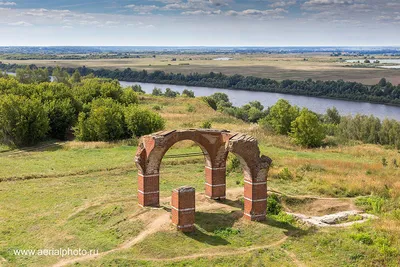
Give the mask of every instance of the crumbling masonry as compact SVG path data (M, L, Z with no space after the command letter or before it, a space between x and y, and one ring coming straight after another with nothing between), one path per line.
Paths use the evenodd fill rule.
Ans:
M265 156L260 156L260 152L257 140L249 135L227 131L223 131L203 129L190 129L188 130L163 131L148 135L143 137L139 145L135 160L138 170L138 197L140 206L151 206L155 207L159 206L159 177L160 165L163 157L170 147L179 141L188 140L193 141L200 146L205 156L205 195L212 199L224 199L226 195L226 162L229 151L234 154L240 159L244 175L244 213L245 217L251 220L264 220L266 215L267 175L272 160Z
M171 205L172 207L171 211L172 215L172 224L176 225L177 229L183 232L190 232L194 231L195 227L194 225L195 221L195 190L193 187L183 186L172 191Z

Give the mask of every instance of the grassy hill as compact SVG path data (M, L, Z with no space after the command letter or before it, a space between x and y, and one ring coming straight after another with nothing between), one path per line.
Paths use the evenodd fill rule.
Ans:
M84 266L331 266L398 266L400 259L400 168L396 167L393 160L400 162L400 155L398 151L374 145L335 146L309 150L293 145L288 137L278 136L213 110L198 99L141 96L141 103L159 112L167 120L166 129L197 128L205 121L211 121L213 128L250 133L258 139L262 153L275 160L268 179L269 193L278 192L285 211L299 212L309 215L319 215L357 208L377 215L378 219L346 228L315 228L303 225L284 213L268 216L268 220L262 223L248 222L241 218L243 199L243 178L239 170L235 169L230 158L227 180L228 198L226 202L215 202L204 198L204 166L202 157L180 158L164 158L161 170L161 209L140 208L137 204L137 171L133 160L136 150L136 140L109 143L95 142L91 143L69 142L27 150L10 151L0 146L0 194L0 266L63 266L67 265ZM196 232L191 234L178 233L170 224L169 205L171 190L182 185L193 185L196 189ZM59 256L16 256L13 249L55 249L59 248L97 249L100 253L97 257ZM166 155L200 152L200 148L190 142L181 142L172 147ZM382 163L384 157L388 164Z

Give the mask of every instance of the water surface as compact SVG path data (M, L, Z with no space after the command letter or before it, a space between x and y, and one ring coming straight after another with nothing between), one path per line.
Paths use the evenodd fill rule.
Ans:
M135 84L140 85L145 92L151 94L155 87L163 89L170 88L181 93L185 89L192 90L195 94L195 96L208 96L218 92L222 92L228 95L230 100L234 106L241 106L252 101L259 101L266 107L274 105L279 99L287 99L291 104L307 108L318 113L325 113L327 108L336 107L341 115L354 115L356 114L373 115L382 119L386 118L395 119L400 121L400 107L380 104L375 104L360 102L329 99L276 93L247 91L243 90L234 90L214 88L204 87L185 86L164 84L129 82L120 81L121 85L125 87L135 85Z

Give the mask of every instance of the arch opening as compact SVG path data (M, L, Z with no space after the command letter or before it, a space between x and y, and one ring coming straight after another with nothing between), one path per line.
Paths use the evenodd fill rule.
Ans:
M225 199L226 195L226 163L229 152L237 156L240 161L244 176L244 213L245 217L251 220L261 220L265 219L266 211L266 194L267 190L266 177L271 160L265 156L260 157L260 153L257 141L252 137L247 135L222 131L199 129L192 129L188 130L166 131L143 137L136 155L135 160L138 167L138 193L139 205L144 206L159 206L159 196L160 168L162 160L168 150L177 143L186 140L192 141L198 145L203 152L205 159L205 192L206 196L212 199Z

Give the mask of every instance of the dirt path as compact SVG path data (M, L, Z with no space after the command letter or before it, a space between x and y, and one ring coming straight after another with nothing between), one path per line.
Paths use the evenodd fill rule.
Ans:
M168 229L170 222L170 213L162 208L156 208L154 209L146 209L138 212L129 217L132 220L140 220L144 222L152 221L144 227L143 231L139 233L136 237L126 242L111 250L100 253L96 255L90 255L77 257L68 259L64 259L53 265L53 267L60 267L80 262L92 260L100 258L114 252L127 249L142 241L148 236L164 229ZM285 237L271 244L265 245L255 246L244 248L237 250L202 253L195 254L171 258L142 258L139 260L154 261L177 261L200 258L204 257L208 258L230 256L249 253L253 251L275 247L282 245L287 240L288 236ZM208 199L203 193L196 194L196 210L202 211L227 209L231 210L236 209L221 202ZM227 189L227 199L235 201L236 200L243 195L243 188L239 188ZM75 215L84 210L92 206L100 205L105 203L87 203L70 215L70 217ZM294 253L284 250L286 254L290 257L297 266L304 267L305 265L298 260ZM162 207L168 207L171 199L171 197L164 197L159 200ZM313 196L293 196L300 198L311 198L317 200L333 200L338 198L321 198Z
M161 262L170 261L178 261L190 259L195 259L204 257L209 258L220 257L245 254L256 250L258 250L265 249L280 246L281 245L287 240L288 236L286 236L281 239L271 244L260 246L254 246L246 248L242 248L239 250L220 252L215 252L201 253L184 256L177 257L171 258L142 258L139 260L152 261L163 261Z
M283 250L292 260L296 265L296 266L301 267L307 267L307 266L298 260L297 256L293 253L284 249Z
M116 248L105 252L100 253L96 255L90 255L73 258L62 260L57 263L52 266L54 267L60 267L79 262L91 260L95 259L100 258L109 254L115 252L129 248L145 239L147 236L157 232L163 228L164 226L169 225L170 220L170 214L164 211L162 211L156 218L154 213L148 216L153 219L151 223L147 225L143 231L139 235L132 239L122 244Z
M0 263L7 263L7 260L0 256ZM0 266L1 266L1 265L0 264Z

